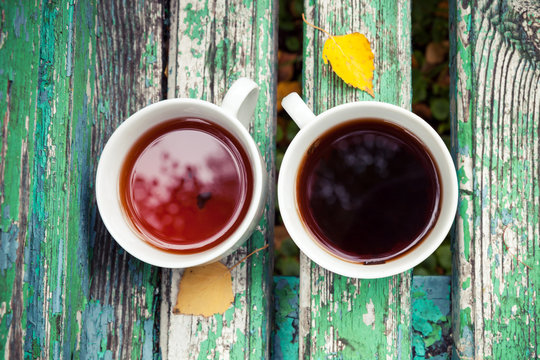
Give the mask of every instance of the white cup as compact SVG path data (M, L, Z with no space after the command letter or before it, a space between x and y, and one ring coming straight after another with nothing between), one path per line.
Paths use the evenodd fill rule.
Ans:
M281 165L278 183L278 198L281 215L285 225L292 239L307 256L319 265L335 273L354 278L381 278L401 273L419 264L437 249L450 230L457 209L458 188L455 167L449 151L440 137L425 121L411 112L391 104L372 101L347 103L327 110L316 117L296 92L285 97L282 102L283 107L301 129L287 149ZM302 219L297 202L296 185L300 167L306 153L312 144L330 129L343 123L360 118L383 119L413 133L429 151L439 171L441 189L439 214L431 230L421 241L405 253L390 259L383 263L366 264L343 259L325 250L314 237Z
M240 78L231 87L225 96L221 107L203 100L180 98L165 100L145 107L131 116L120 125L111 136L104 148L99 161L96 177L96 198L99 211L106 227L112 236L128 253L149 264L169 268L182 268L195 266L216 261L233 252L249 237L256 227L264 209L267 193L267 174L264 162L254 141L247 130L257 102L259 89L257 84L246 78ZM122 205L119 190L121 168L129 151L141 135L158 124L180 117L194 117L203 119L222 127L235 137L242 146L249 159L253 177L253 191L250 204L244 218L229 237L213 247L200 252L187 254L165 251L151 245L145 240L143 235L134 229Z

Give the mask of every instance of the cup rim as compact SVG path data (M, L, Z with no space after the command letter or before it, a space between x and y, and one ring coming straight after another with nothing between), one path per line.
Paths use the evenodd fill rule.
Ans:
M302 127L290 144L285 154L281 165L277 189L280 211L284 224L293 240L304 254L320 266L338 274L354 278L381 278L398 274L410 269L419 264L435 251L447 235L452 225L457 207L458 190L457 177L453 160L446 146L438 134L422 119L413 113L396 105L375 101L359 101L339 105L323 112ZM306 151L313 142L328 130L342 123L361 118L377 118L389 121L412 132L430 152L438 168L442 187L440 211L438 218L428 235L417 245L403 254L389 260L382 264L371 264L367 265L340 258L322 247L313 237L302 220L298 210L296 188L298 169ZM359 113L363 115L350 116Z
M262 213L267 192L267 175L263 160L255 142L245 127L231 114L219 106L204 100L184 98L162 100L147 106L134 113L119 125L107 141L102 151L96 171L96 201L102 220L110 234L123 249L135 257L151 265L168 268L183 268L195 266L215 261L232 252L250 236L255 228ZM243 145L251 164L253 176L253 191L251 201L244 218L229 237L215 246L200 252L186 254L162 250L143 239L141 234L136 231L125 215L118 190L119 173L126 154L140 136L149 129L158 124L175 118L196 116L224 127ZM176 116L155 116L158 111L172 112L174 110ZM119 148L124 152L119 155Z

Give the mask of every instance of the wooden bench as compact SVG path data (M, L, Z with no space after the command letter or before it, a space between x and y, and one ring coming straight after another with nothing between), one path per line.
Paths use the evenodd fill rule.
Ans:
M302 257L300 278L272 278L272 249L259 253L233 271L234 306L223 315L206 318L171 314L182 271L161 269L140 262L122 250L107 233L95 206L94 175L101 150L111 133L129 115L148 104L169 97L196 97L219 104L227 88L240 76L252 77L262 88L251 131L274 179L277 1L147 1L128 4L122 1L36 2L25 0L0 6L0 134L0 355L7 359L34 358L176 359L197 358L404 359L429 357L467 359L522 359L539 357L540 336L538 294L540 286L539 166L540 102L540 9L531 2L505 0L499 4L451 1L451 50L453 145L461 191L453 244L453 277L413 277L410 272L379 280L356 280L334 275ZM410 108L410 1L374 2L368 0L326 1L306 1L305 16L336 35L359 31L370 39L375 55L375 99ZM303 96L316 113L345 102L372 98L349 87L333 74L320 56L325 35L305 27ZM250 241L223 262L231 266L249 252L271 242L273 230L274 190L272 185L264 217Z

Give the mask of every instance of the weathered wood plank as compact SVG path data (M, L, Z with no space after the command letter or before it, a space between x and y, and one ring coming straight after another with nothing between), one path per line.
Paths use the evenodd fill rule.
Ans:
M431 359L449 359L451 355L451 313L450 290L451 276L413 276L411 292L412 300L412 327L413 331L412 344L412 359L416 360ZM277 360L286 359L298 359L298 313L299 309L298 302L299 278L293 277L275 276L274 281L274 318L272 358Z
M537 358L540 354L540 303L537 298L540 287L540 224L539 219L540 189L539 144L540 122L540 6L536 1L451 1L451 73L452 81L451 110L454 133L453 145L457 161L460 195L453 247L454 274L452 286L453 294L453 319L454 357L464 359L514 359Z
M262 246L272 238L273 224L274 172L275 88L277 1L261 0L250 2L236 0L227 2L183 1L171 3L171 23L168 72L168 97L191 97L204 99L219 104L230 85L240 76L252 78L261 88L257 109L251 131L267 164L270 189L264 216L254 234L247 244L223 261L228 266L233 265L249 252ZM247 358L260 359L269 357L270 333L270 301L272 285L272 250L270 249L252 257L232 272L235 297L234 306L222 316L218 315L208 318L172 314L172 308L176 301L181 270L163 272L163 300L161 310L161 345L164 359L191 358L209 358L232 359Z
M101 148L113 130L127 115L161 96L161 6L156 2L125 8L121 2L21 2L17 4L2 4L2 22L0 40L0 80L7 92L0 99L2 125L1 200L1 230L0 331L2 356L11 359L27 357L48 359L71 358L153 358L154 316L158 309L154 296L159 280L159 271L135 260L119 248L106 232L96 210L93 189L95 169ZM156 57L150 55L156 45Z
M414 276L412 282L412 329L413 327L412 350L413 360L434 359L449 359L451 355L451 315L450 288L451 278L448 276Z
M336 275L319 267L302 254L300 281L300 358L388 358L411 358L410 293L411 276L409 272L393 277L375 280L357 280ZM375 55L375 73L374 82L375 100L390 102L409 109L411 104L410 60L411 56L410 33L410 2L354 0L334 2L333 1L305 1L305 11L308 20L337 36L356 31L365 34L370 41ZM323 64L321 54L326 35L309 27L304 27L304 98L316 114L342 103L359 100L372 100L371 96L348 86L332 72L329 66Z
M0 48L0 114L1 128L0 189L0 338L0 353L3 359L11 356L16 359L22 358L26 324L23 319L27 318L26 307L29 301L23 285L24 257L24 246L27 235L29 216L29 176L33 161L34 146L33 137L25 128L35 128L38 85L39 51L40 37L39 28L31 23L41 23L42 12L29 1L25 1L15 6L7 6L1 3ZM20 101L23 97L27 101Z
M90 156L89 179L76 187L93 191L97 160L106 141L119 124L139 109L162 98L163 55L163 6L161 1L127 2L115 0L111 1L96 1L96 27L92 30L96 37L95 93L92 104L94 119L89 119L92 142ZM89 274L91 281L89 292L89 301L82 315L82 333L87 339L86 345L81 340L81 358L83 345L87 346L87 358L103 353L103 357L147 359L159 358L158 336L159 332L160 289L161 269L143 263L125 252L108 234L95 208L94 193L84 195L90 196L91 204L89 211L92 215L89 239ZM86 17L90 8L81 12ZM89 201L83 198L81 204Z
M271 359L275 360L292 359L297 359L299 346L298 339L299 303L298 290L299 292L299 278L290 276L275 276L273 291L274 303L273 310L274 312L272 332L272 344Z

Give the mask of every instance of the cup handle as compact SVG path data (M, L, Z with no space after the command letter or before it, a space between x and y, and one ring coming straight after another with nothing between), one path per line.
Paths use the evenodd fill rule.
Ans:
M304 127L308 123L315 119L315 115L302 99L297 92L293 92L283 98L281 103L283 107L293 120L298 126L300 128Z
M257 104L259 90L259 86L253 81L247 78L240 78L235 81L225 95L222 102L222 108L229 112L235 117L248 129L249 129L250 122Z

